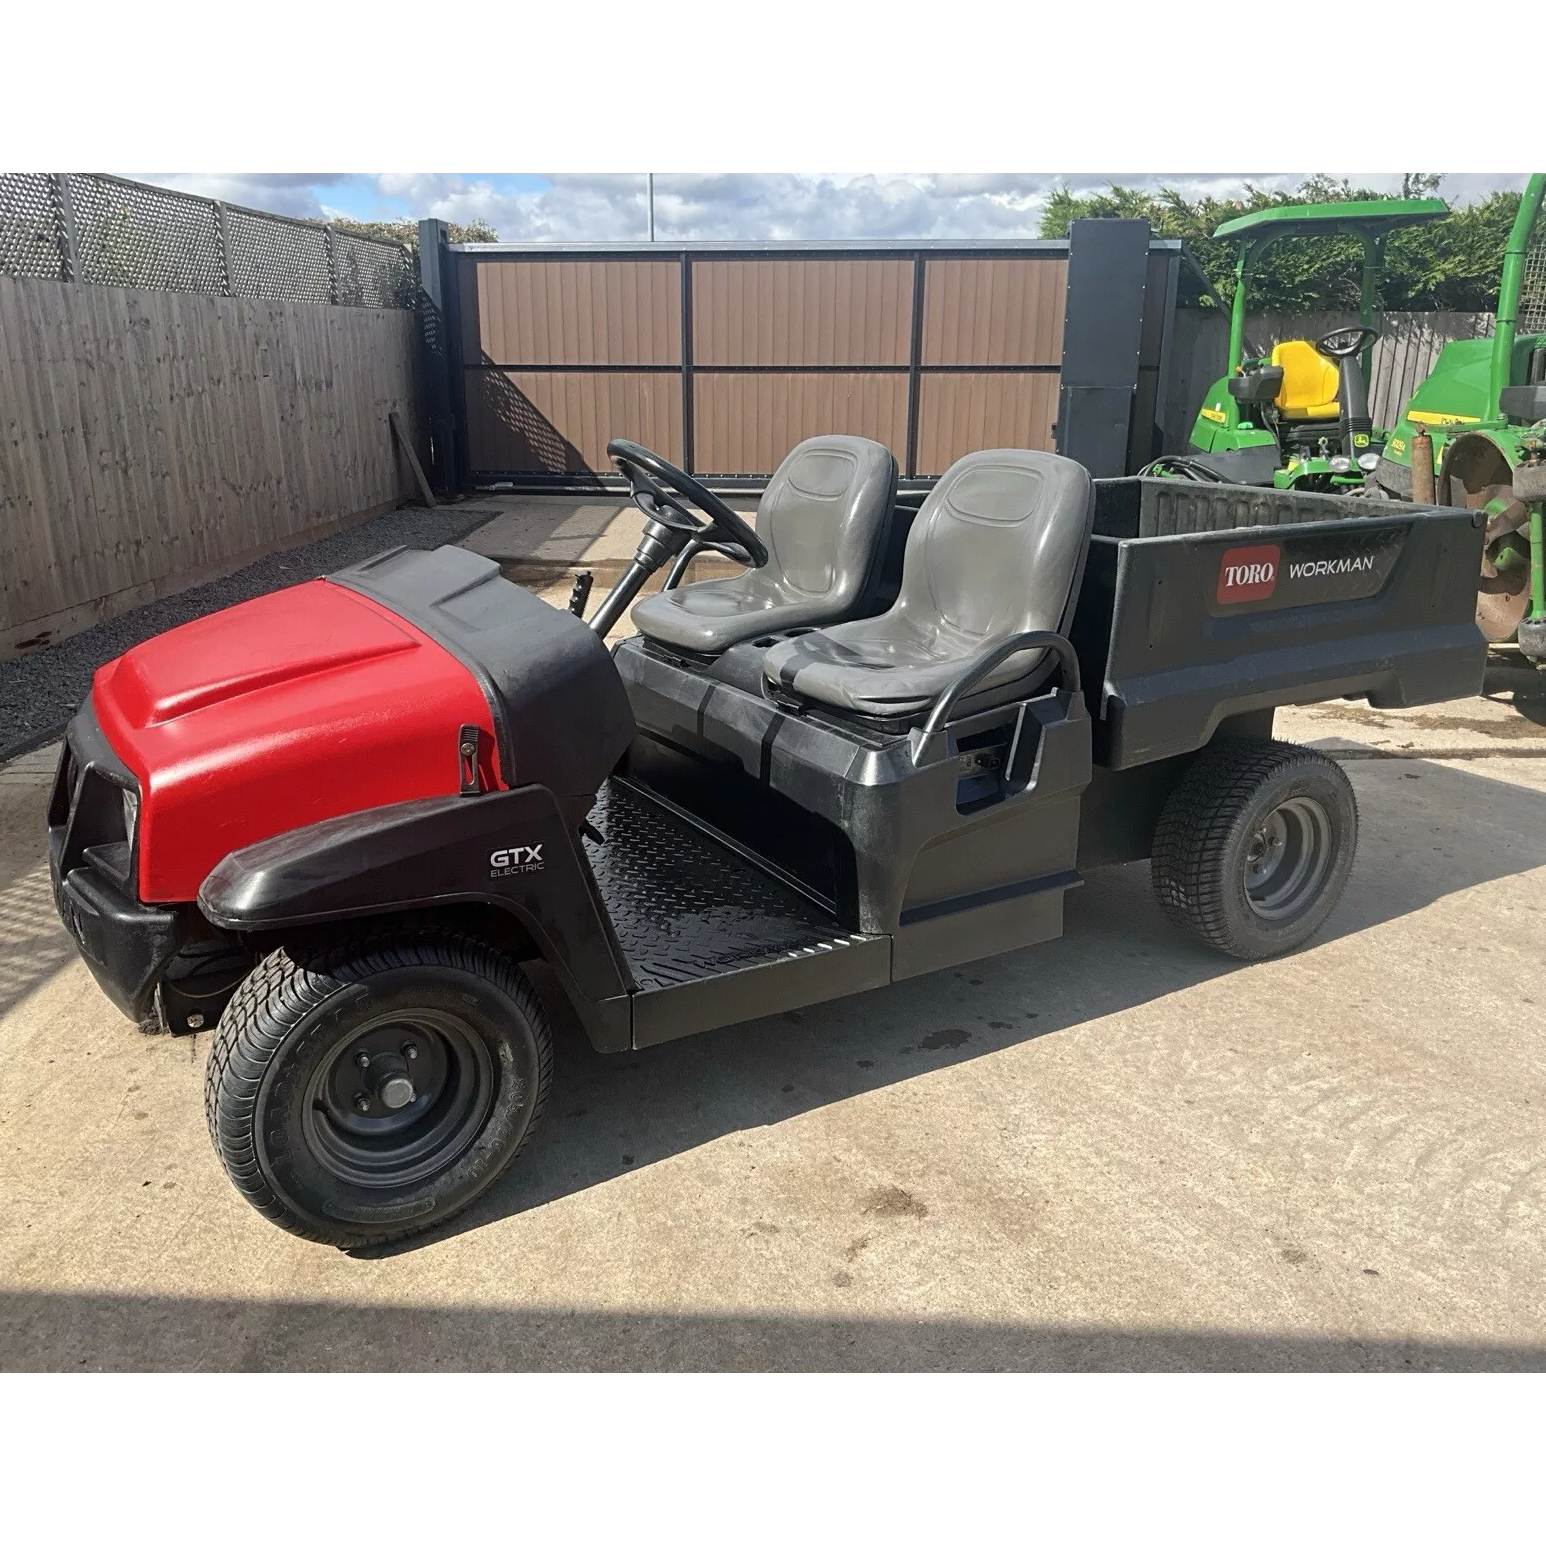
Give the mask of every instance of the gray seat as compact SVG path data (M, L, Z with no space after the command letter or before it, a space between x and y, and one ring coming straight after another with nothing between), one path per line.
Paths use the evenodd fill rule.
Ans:
M786 456L762 496L755 519L756 531L769 550L769 563L729 579L698 581L640 599L633 608L632 621L640 633L661 643L712 655L758 635L856 617L873 604L896 491L897 465L887 447L862 437L834 435L805 439Z
M1016 633L1038 630L1067 632L1089 541L1094 507L1094 486L1084 466L1049 453L1007 449L976 452L961 458L942 476L920 510L908 535L900 593L890 611L784 641L767 651L764 675L777 688L847 711L879 718L916 714L928 708L975 660ZM958 715L1026 694L1050 673L1056 660L1046 649L1019 651L993 670L955 707Z

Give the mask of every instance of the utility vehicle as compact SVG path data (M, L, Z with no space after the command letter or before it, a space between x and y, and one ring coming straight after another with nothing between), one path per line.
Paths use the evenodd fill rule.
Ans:
M102 988L127 1014L182 1031L214 1028L204 1087L210 1135L234 1186L268 1218L301 1235L346 1246L388 1241L441 1223L489 1185L532 1134L550 1085L551 1027L525 966L542 959L597 1049L617 1052L850 994L1060 935L1065 895L1090 868L1149 858L1159 905L1198 940L1249 961L1294 948L1315 933L1338 899L1353 860L1358 815L1346 777L1328 757L1271 739L1275 706L1347 695L1400 706L1475 692L1486 649L1471 617L1481 513L1151 479L1093 482L1079 464L1042 452L992 449L963 457L924 495L897 495L897 463L884 445L836 434L797 445L762 494L754 528L690 474L629 440L608 447L645 519L635 558L590 620L544 604L467 550L399 551L181 626L107 663L69 729L48 814L56 903ZM604 641L653 572L708 547L747 563L738 577L673 584L632 606L636 633L609 651Z
M1199 471L1230 482L1328 492L1359 490L1378 463L1384 435L1372 425L1368 403L1369 351L1378 334L1373 320L1390 232L1448 215L1448 206L1438 198L1330 202L1260 209L1219 224L1213 236L1238 241L1226 374L1209 387L1190 436L1197 453L1161 460L1157 473L1186 475ZM1244 332L1253 270L1267 248L1287 238L1350 236L1361 241L1360 326L1337 329L1316 340L1290 339L1274 344L1269 356L1246 358Z
M1373 478L1396 497L1483 509L1487 516L1487 537L1477 611L1478 625L1489 640L1504 640L1516 633L1521 652L1538 664L1546 664L1546 555L1542 511L1546 496L1546 221L1542 220L1546 173L1529 178L1505 250L1492 337L1451 341L1443 347L1428 377L1414 391L1399 422L1387 438Z

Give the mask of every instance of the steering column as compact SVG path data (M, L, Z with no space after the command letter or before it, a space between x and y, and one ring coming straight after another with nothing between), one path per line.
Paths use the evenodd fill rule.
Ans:
M768 561L768 551L752 527L734 510L691 475L629 439L613 439L606 451L620 473L629 479L631 498L645 516L645 526L633 559L601 603L588 625L603 638L632 604L651 575L665 563L676 560L671 577L678 580L693 552L712 550L751 567L763 567Z

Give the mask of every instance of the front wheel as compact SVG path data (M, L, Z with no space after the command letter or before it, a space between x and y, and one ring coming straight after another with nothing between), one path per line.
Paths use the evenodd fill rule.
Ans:
M260 1213L297 1235L346 1247L381 1244L432 1228L466 1206L514 1160L539 1118L551 1077L551 1034L546 1015L525 977L508 959L479 940L447 933L274 951L242 983L221 1017L206 1069L205 1108L211 1137L231 1182Z
M1168 799L1156 828L1151 869L1154 894L1167 915L1201 942L1243 960L1265 959L1298 947L1319 929L1342 895L1353 861L1357 837L1357 806L1351 786L1339 765L1317 752L1288 743L1243 739L1215 742L1194 760Z

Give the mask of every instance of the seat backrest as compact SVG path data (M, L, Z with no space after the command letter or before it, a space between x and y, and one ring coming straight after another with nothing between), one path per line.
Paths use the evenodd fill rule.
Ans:
M854 603L875 578L895 497L898 466L892 453L882 444L857 436L831 435L810 438L796 445L782 461L759 501L755 528L769 550L770 564L747 575L747 591L779 590L782 599L823 598L842 608Z
M1283 381L1276 398L1276 405L1285 417L1299 419L1336 418L1340 412L1338 401L1339 377L1335 363L1320 354L1307 340L1287 340L1274 345L1271 357L1271 364L1284 368Z
M1019 632L1048 628L1066 633L1086 557L1094 510L1094 485L1083 465L1048 452L1001 448L971 453L955 462L939 480L921 508L908 535L901 589L894 611L910 626L934 632L956 651Z

